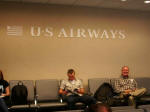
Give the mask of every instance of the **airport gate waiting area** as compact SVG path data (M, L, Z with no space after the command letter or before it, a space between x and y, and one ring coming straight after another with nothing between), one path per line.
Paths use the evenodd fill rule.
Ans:
M26 87L27 87L28 93L28 104L22 105L12 105L9 107L9 111L12 112L55 112L84 112L85 108L86 108L84 104L80 103L78 103L76 104L74 109L72 110L68 110L66 102L60 102L61 97L60 97L58 92L60 83L60 80L54 79L48 79L44 80L21 80ZM132 106L117 104L111 108L113 112L150 112L150 78L144 77L139 77L134 79L138 82L138 87L145 87L147 90L146 94L136 101L136 107ZM114 81L119 78L111 78L113 79L107 78L92 78L88 80L88 90L89 88L88 94L92 95L96 92L97 88L105 82L109 83L113 86ZM9 81L10 87L10 92L14 86L17 85L20 80L11 80Z

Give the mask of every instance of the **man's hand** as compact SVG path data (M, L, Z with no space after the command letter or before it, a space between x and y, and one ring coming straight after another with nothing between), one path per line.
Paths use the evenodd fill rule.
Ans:
M84 94L84 89L82 87L81 89L77 89L77 92L81 94Z
M59 94L66 95L67 93L68 92L62 89L60 89L59 92Z
M1 94L1 96L5 96L4 97L8 95L4 94Z
M128 94L133 91L131 90L125 90L124 93L126 94Z

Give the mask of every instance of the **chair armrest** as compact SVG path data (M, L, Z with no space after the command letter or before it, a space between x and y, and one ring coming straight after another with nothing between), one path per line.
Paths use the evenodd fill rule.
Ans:
M63 103L63 95L61 94L59 94L59 99L60 103Z
M89 92L87 93L84 94L86 95L93 96L93 93Z
M38 96L40 95L35 95L34 104L37 105L38 103Z

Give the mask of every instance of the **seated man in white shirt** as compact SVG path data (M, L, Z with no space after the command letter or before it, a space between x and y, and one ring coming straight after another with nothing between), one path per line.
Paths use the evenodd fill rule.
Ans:
M81 80L75 78L75 71L73 69L69 69L67 73L68 76L68 80L63 80L61 83L59 93L60 94L63 96L63 100L67 102L68 104L69 109L72 109L74 107L75 103L80 102L84 103L86 105L95 104L96 102L96 101L93 97L86 95L84 95L84 90Z

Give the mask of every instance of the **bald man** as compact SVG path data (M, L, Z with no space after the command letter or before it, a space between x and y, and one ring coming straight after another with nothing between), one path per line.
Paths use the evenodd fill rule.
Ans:
M122 70L121 72L122 78L118 80L115 81L115 88L116 92L120 93L120 96L123 97L130 96L128 97L129 99L129 105L133 106L137 105L135 103L134 97L138 97L142 95L146 92L146 89L144 88L137 88L137 84L135 80L134 79L130 79L129 76L129 68L128 66L124 66L123 68L122 66Z

